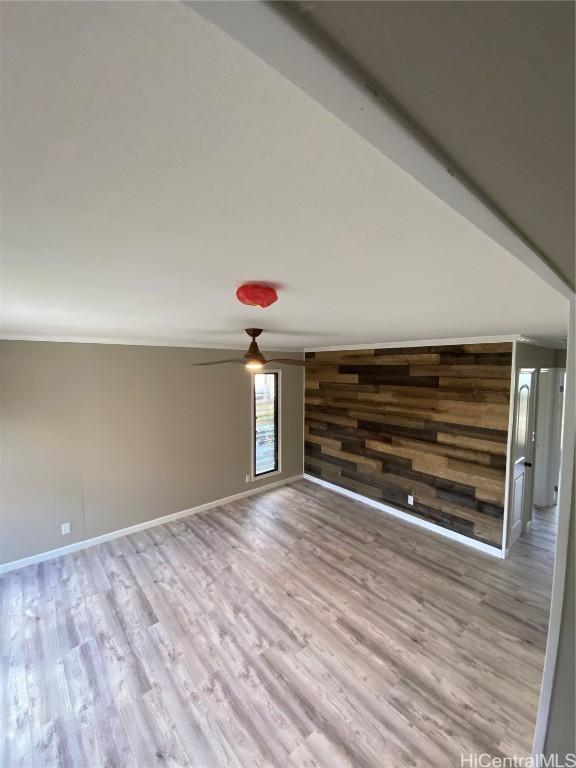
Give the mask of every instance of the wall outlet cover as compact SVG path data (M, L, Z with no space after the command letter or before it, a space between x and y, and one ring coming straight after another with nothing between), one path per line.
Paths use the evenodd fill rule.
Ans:
M68 522L61 524L61 535L69 535L71 532L71 524Z
M247 483L251 482L251 475L247 474L246 474L245 478L245 482Z
M410 505L414 505L414 499L413 495L408 495L408 504Z

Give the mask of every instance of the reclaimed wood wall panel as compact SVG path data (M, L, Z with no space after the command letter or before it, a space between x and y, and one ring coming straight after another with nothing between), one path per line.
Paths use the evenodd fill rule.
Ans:
M501 546L502 540L512 353L512 343L487 343L444 346L393 348L306 353L305 472L485 543ZM407 496L414 496L414 506L408 505Z

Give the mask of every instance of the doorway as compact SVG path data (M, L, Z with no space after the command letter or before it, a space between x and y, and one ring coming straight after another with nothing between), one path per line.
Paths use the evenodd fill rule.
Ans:
M510 543L512 544L527 528L532 516L533 479L535 438L536 382L536 369L523 368L518 371L516 385L514 438L513 443L513 469Z
M542 368L538 372L535 451L533 504L536 509L546 510L556 506L558 499L560 462L561 454L561 438L564 391L565 370L560 368Z
M508 529L510 546L531 527L535 514L540 522L556 519L554 515L558 492L561 438L564 404L564 388L565 370L560 368L520 368L516 375L516 381L512 449L511 503Z

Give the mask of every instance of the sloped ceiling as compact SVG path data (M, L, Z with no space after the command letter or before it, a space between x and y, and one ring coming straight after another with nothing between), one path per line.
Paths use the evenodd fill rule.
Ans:
M575 271L574 212L575 208L574 61L575 3L558 0L523 2L472 0L465 2L323 0L283 4L286 12L296 14L357 65L374 87L392 100L417 126L464 173L529 241L553 264L558 272L574 287Z

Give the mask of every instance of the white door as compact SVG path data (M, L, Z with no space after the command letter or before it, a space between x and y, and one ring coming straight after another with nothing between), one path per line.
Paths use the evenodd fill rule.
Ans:
M511 542L518 538L526 528L528 522L531 518L532 496L532 471L534 448L534 371L521 369L518 375L515 408L514 460L513 475L513 493Z

